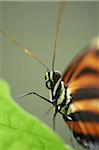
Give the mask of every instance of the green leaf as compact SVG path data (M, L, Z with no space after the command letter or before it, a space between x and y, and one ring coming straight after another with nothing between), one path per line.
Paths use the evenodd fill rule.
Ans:
M36 118L37 117L32 116L26 112L17 104L15 102L12 98L10 94L10 90L9 87L5 81L1 80L0 83L0 150L71 150L71 148L63 143L63 141L50 129L44 124Z

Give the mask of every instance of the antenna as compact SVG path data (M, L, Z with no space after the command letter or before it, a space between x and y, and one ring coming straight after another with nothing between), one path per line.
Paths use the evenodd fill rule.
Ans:
M57 20L56 28L54 36L54 42L53 55L52 66L52 70L54 70L55 58L57 48L59 33L60 27L62 18L65 5L66 1L62 1L60 6Z
M37 59L37 63L38 62L43 66L46 68L48 69L46 70L50 70L48 66L36 55L32 53L29 49L25 48L23 45L16 41L16 39L11 35L7 32L3 31L0 31L4 36L8 38L19 48L20 48L20 50L30 57L35 59L36 61Z

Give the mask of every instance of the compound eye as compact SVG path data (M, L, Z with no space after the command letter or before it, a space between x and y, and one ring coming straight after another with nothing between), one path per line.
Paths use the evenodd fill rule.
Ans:
M53 79L55 82L56 83L61 77L60 73L58 72L54 72Z
M56 73L54 77L56 81L58 81L60 77L61 77L59 73Z
M51 81L49 79L46 83L46 87L49 89L51 89Z

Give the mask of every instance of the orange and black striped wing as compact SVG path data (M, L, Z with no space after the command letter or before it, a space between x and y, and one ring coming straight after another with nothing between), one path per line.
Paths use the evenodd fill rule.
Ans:
M66 114L63 116L66 122L66 123L73 132L74 136L77 140L80 143L84 146L92 149L92 147L96 148L98 145L98 150L99 148L99 48L97 47L92 47L94 48L90 48L86 51L82 53L77 57L76 57L63 76L63 80L67 89L71 95L71 102L70 102L68 110L66 110ZM70 121L64 116L67 115L71 117L72 121Z

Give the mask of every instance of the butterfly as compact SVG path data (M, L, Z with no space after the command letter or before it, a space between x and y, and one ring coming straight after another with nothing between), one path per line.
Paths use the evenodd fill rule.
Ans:
M39 63L47 69L45 76L45 85L49 92L49 99L44 97L37 93L33 91L34 92L27 93L21 96L19 97L21 97L33 94L41 98L54 106L55 112L53 116L53 127L55 130L55 118L58 112L62 115L62 116L67 125L73 133L74 136L77 141L78 142L85 147L91 149L99 148L99 95L99 50L98 43L97 41L95 45L86 47L81 53L77 55L66 70L65 70L63 75L58 71L54 69L55 59L57 47L59 31L64 9L64 3L62 3L60 7L57 23L54 40L54 46L53 55L52 68L50 69L40 58L35 55L29 50L15 40L9 33L2 31L1 32L6 36L20 48L24 53L32 58L36 59Z

